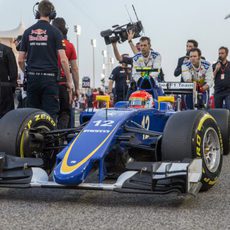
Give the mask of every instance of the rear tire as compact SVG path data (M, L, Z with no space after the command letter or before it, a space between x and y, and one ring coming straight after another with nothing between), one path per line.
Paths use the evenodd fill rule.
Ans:
M222 164L223 147L222 138L220 130L215 121L211 115L202 111L185 111L177 113L171 116L166 124L163 135L162 140L162 161L181 161L187 158L188 159L202 158L202 178L201 180L202 186L201 190L205 191L211 188L215 184L220 173L221 172Z

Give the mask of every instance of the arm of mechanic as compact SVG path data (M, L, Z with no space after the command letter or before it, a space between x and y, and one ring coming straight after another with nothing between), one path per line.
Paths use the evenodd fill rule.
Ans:
M127 32L128 36L128 42L134 54L137 54L139 51L138 50L132 41L133 38L135 34L136 33L131 30L130 30Z
M19 66L23 73L25 72L25 61L26 53L22 51L20 51L19 54L18 58L18 62Z
M18 59L18 62L19 66L23 73L25 72L25 63L27 51L28 44L27 37L28 37L26 32L25 31L22 37L20 48Z
M203 86L202 87L203 91L205 91L211 88L214 84L214 76L212 66L210 65L206 73L205 82L207 83Z
M189 68L185 65L187 64L183 64L182 66L182 70L181 75L185 83L186 82L190 82L191 84L192 80L192 75L189 70Z
M123 59L118 50L117 46L117 42L113 42L115 43L112 43L113 51L117 61L122 62Z
M71 60L70 62L72 74L74 84L75 88L75 94L78 99L79 97L79 71L76 60Z
M113 85L113 84L117 77L117 69L116 68L114 69L113 70L109 78L108 93L111 94L112 93Z
M70 73L69 64L67 57L65 53L65 50L63 49L62 49L58 50L58 51L60 58L61 64L65 74L67 81L67 85L66 83L67 88L72 89L72 84L71 77Z
M114 81L113 80L109 80L108 91L109 95L110 94L112 93L113 85Z
M158 71L156 72L151 72L150 75L151 77L156 78L157 78L160 72L161 68L161 55L159 54L154 61L152 69L153 68L154 69L158 69Z

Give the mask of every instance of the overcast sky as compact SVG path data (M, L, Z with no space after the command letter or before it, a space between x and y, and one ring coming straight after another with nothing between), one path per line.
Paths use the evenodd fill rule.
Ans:
M73 25L78 24L82 26L82 33L80 37L80 70L81 76L92 76L92 49L90 45L90 39L94 38L97 40L96 55L96 68L97 84L99 84L103 59L101 54L102 50L106 48L104 41L100 36L100 31L111 28L112 25L128 23L129 19L124 6L127 5L134 20L135 18L130 6L134 4L139 17L141 19L145 29L145 35L150 37L152 41L152 48L162 54L162 65L166 76L166 80L174 80L173 73L176 66L178 57L185 55L185 46L187 39L195 39L199 42L199 46L207 60L211 62L217 59L217 50L222 45L230 47L230 20L224 20L225 16L230 13L230 0L129 0L53 0L58 16L65 18L69 28L69 39L76 45L76 39L73 30ZM30 0L0 0L0 30L6 30L16 28L21 18L27 27L35 22L32 11L32 7L36 1ZM119 46L122 52L132 53L127 44L123 44Z

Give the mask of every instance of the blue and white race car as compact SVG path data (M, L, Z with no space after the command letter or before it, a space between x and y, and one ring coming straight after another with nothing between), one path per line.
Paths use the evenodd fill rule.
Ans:
M49 115L40 110L30 108L14 110L5 115L0 121L1 136L0 141L0 187L27 188L31 187L54 188L70 188L151 194L167 194L172 192L186 194L196 194L201 190L207 190L215 184L221 171L223 152L227 155L229 148L229 110L199 110L175 111L174 96L160 95L161 87L154 85L154 81L150 81L151 88L142 88L131 97L129 102L120 102L113 108L105 108L93 112L86 111L81 114L81 125L76 128L61 130L56 129L56 124ZM193 92L194 84L166 83L162 87L169 91L184 93ZM152 99L148 94L154 95ZM146 78L142 82L150 80Z

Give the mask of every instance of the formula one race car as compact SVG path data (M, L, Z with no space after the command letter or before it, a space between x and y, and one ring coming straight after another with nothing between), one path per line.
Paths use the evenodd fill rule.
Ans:
M151 92L141 90L131 95L129 102L123 102L112 108L101 109L94 112L85 111L81 116L81 125L76 128L61 130L56 129L56 124L49 115L42 111L30 108L14 110L5 115L0 121L1 136L0 141L0 187L16 187L24 188L31 187L54 188L68 188L115 191L122 192L153 194L181 193L195 194L201 190L207 190L215 184L221 171L222 164L223 148L227 149L224 144L229 144L229 112L225 110L214 110L210 111L196 110L177 112L173 109L174 97L168 96L159 96L157 101ZM185 91L182 86L178 91Z

